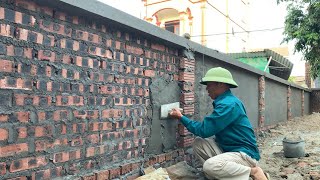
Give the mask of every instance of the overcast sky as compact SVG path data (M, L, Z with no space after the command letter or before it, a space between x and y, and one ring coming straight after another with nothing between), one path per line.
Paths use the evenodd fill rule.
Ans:
M277 0L251 0L250 17L250 25L249 30L254 30L269 29L280 28L284 27L284 23L286 14L286 8L285 4L277 5ZM254 32L250 33L250 48L267 48L283 46L289 46L290 60L292 62L295 64L293 69L292 76L304 76L304 62L300 60L302 55L297 54L293 55L293 43L287 44L285 43L281 44L283 37L283 29L278 29L272 31ZM118 9L134 16L138 18L143 19L144 13L144 8L143 3L139 0L98 0L105 3Z

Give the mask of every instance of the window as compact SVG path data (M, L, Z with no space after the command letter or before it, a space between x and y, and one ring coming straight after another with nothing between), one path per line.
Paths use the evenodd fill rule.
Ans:
M179 20L175 20L177 21L171 21L165 22L165 29L169 31L178 35L179 35L180 31L179 24Z

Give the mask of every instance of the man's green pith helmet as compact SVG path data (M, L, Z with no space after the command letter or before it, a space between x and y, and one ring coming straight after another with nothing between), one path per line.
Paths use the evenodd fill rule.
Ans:
M206 75L202 78L201 84L206 85L208 81L209 82L220 82L225 83L230 85L230 88L234 88L238 87L237 83L233 80L232 74L226 69L221 67L217 67L215 68L211 68L211 69L207 71Z

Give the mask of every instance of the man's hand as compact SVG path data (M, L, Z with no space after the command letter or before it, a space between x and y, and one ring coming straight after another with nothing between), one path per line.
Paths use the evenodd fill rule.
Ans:
M183 116L180 110L183 110L179 108L173 108L169 113L169 115L170 117L175 119L179 119Z

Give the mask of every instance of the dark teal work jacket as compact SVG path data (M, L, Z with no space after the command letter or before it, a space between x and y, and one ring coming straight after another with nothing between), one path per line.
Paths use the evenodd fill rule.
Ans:
M242 102L229 90L218 96L213 102L214 109L211 115L205 117L203 121L195 121L191 120L185 116L181 117L181 121L186 128L195 135L203 138L207 138L211 136L215 135L215 141L224 152L243 152L255 159L258 160L260 159L260 155L257 146L256 138L251 124L247 116L245 108Z

